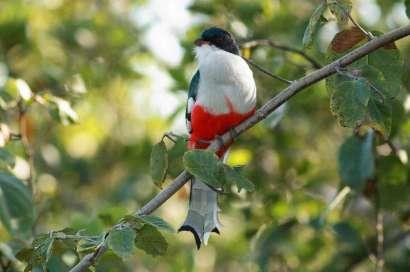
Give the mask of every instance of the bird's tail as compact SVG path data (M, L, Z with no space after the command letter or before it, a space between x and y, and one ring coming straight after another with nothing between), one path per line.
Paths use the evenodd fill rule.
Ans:
M203 242L206 245L211 232L215 232L219 234L220 222L219 224L218 215L217 192L204 183L193 178L191 182L191 190L190 197L188 214L184 224L180 227L179 231L191 231L195 239L198 250Z

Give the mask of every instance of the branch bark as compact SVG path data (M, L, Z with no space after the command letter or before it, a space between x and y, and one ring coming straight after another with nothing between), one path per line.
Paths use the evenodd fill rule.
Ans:
M213 141L207 149L216 151L223 145L232 141L240 135L267 117L272 112L295 95L304 89L323 79L337 72L340 68L344 67L365 56L379 48L390 43L410 35L410 25L393 30L379 37L373 39L362 46L352 51L344 56L320 69L313 72L295 81L256 111L254 115L250 117L234 128L235 136L230 131L221 136L219 140ZM151 213L159 207L180 189L184 184L188 182L191 176L187 171L183 171L169 186L160 192L138 211L136 215L146 215ZM69 272L81 272L86 271L88 267L92 266L107 249L104 243L97 248L95 252L87 255L75 266Z

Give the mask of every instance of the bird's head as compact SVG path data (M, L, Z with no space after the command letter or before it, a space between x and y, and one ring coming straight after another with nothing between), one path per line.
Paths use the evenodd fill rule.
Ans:
M200 47L206 45L214 46L222 50L229 52L233 54L239 55L239 49L237 44L233 36L228 32L220 28L216 27L211 27L202 32L201 37L195 41L195 46Z

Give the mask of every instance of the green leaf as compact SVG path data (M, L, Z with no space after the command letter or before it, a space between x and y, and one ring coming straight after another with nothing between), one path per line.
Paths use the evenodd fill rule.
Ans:
M347 24L347 23L349 19L348 15L350 14L352 8L352 4L350 0L327 0L328 6L332 14L334 14L337 19L338 22L343 25Z
M391 107L392 101L398 94L400 90L403 64L398 51L394 44L389 44L384 47L379 49L351 65L347 71L342 71L326 80L328 90L331 96L331 101L330 105L332 112L336 117L341 125L347 127L368 126L380 132L386 137L389 135L392 123L392 111ZM365 35L357 28L342 31L335 36L328 51L328 57L332 60L340 56L361 45L366 39Z
M78 122L78 116L71 106L69 101L65 100L65 99L48 94L42 96L49 105L50 114L60 122L64 125L67 125Z
M136 247L140 249L153 256L164 255L166 252L168 247L168 243L159 231L153 226L149 224L146 224L139 230L135 239L135 243Z
M390 44L387 48L381 48L375 51L367 56L368 60L368 64L376 69L382 73L382 76L378 76L373 78L373 80L379 79L381 84L380 90L384 92L388 98L395 98L400 91L401 85L401 81L403 66L403 62L401 58L400 54L394 44ZM372 81L372 77L368 79Z
M157 228L158 229L173 233L175 232L174 228L171 225L161 218L157 216L151 215L142 215L137 218L139 218L144 222L149 224Z
M410 19L410 0L405 0L406 12L408 18Z
M52 255L53 245L55 240L51 234L40 234L34 239L32 243L33 253L32 260L33 258L33 264L40 264L44 267L42 268L45 269L49 260Z
M15 161L15 156L7 151L6 149L2 148L0 148L0 160L2 160L7 166L14 167Z
M370 97L371 90L369 85L362 79L354 80L343 76L343 80L338 81L334 87L332 88L332 92L330 106L332 112L337 118L342 126L351 127L355 127L362 124L366 116L366 107L369 101Z
M380 204L382 208L387 209L393 212L400 210L400 208L403 208L410 203L410 183L408 179L408 172L406 166L401 162L397 156L391 155L392 156L380 157L377 161L377 168L376 172L377 180L377 184L379 192L380 200Z
M273 224L267 228L261 233L256 242L254 254L254 258L260 269L260 271L271 271L269 268L269 263L273 256L279 255L282 248L287 247L289 239L295 226L297 226L297 220L291 219L279 225L277 224Z
M31 194L28 189L20 180L13 176L6 173L0 172L0 219L7 230L13 234L23 237L30 237L31 229L34 219L33 204ZM12 220L14 224L10 224Z
M121 227L123 228L118 228L111 231L108 237L108 245L111 250L117 255L123 258L129 257L133 254L134 246L134 240L136 236L135 230L129 227Z
M165 180L167 172L168 166L168 155L166 146L164 142L165 141L162 141L153 146L151 153L150 164L150 170L151 176L154 182L157 186L162 187L163 183Z
M184 168L183 163L183 156L184 154L187 150L187 139L184 137L181 136L177 137L176 142L170 149L168 153L169 163L168 170L168 174L174 177L176 177L183 169Z
M243 189L244 189L249 192L251 192L255 190L255 185L249 180L240 173L240 169L236 168L233 168L227 165L224 165L224 172L225 178L227 183L235 184L237 187L239 192Z
M217 156L213 152L205 150L190 150L184 154L183 160L185 168L193 175L200 180L215 188L219 188L222 187L224 179L223 178L223 170L222 166L223 164L219 161Z
M326 4L325 2L321 2L318 7L317 7L313 13L305 30L302 43L305 48L310 47L313 41L313 38L317 32L324 21L326 21L323 16L324 11L325 12L326 8Z
M349 223L345 222L341 222L334 225L333 226L333 230L336 235L341 250L344 251L358 248L359 247L363 247L363 242L360 235L356 229Z
M363 137L361 137L354 135L348 138L340 147L338 159L339 167L339 171L343 184L348 186L355 190L360 191L364 188L366 181L374 176L375 168L375 164L373 150L373 143L374 133L370 131Z

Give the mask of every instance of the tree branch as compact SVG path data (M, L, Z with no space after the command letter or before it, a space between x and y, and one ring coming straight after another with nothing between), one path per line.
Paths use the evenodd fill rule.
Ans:
M410 35L410 24L387 33L379 37L373 39L362 46L354 50L330 64L305 76L300 79L295 81L290 85L256 111L254 115L245 120L234 129L236 133L234 138L232 133L228 132L221 136L218 140L214 140L207 149L215 151L222 147L222 145L229 143L243 133L264 119L272 112L292 97L304 89L325 78L336 73L338 69L346 66L381 47L385 45ZM138 211L136 215L143 215L150 214L159 207L180 189L192 177L187 171L183 171L170 185L160 192ZM104 242L101 246L97 247L96 251L87 255L74 267L69 272L81 272L86 271L88 267L92 266L107 249Z
M257 40L253 40L246 42L241 45L242 48L247 48L251 49L256 48L260 46L270 46L270 47L284 51L291 52L299 55L309 62L310 63L311 63L314 68L319 69L323 66L319 63L312 57L307 54L303 51L299 49L289 46L277 43L270 39L259 39Z

